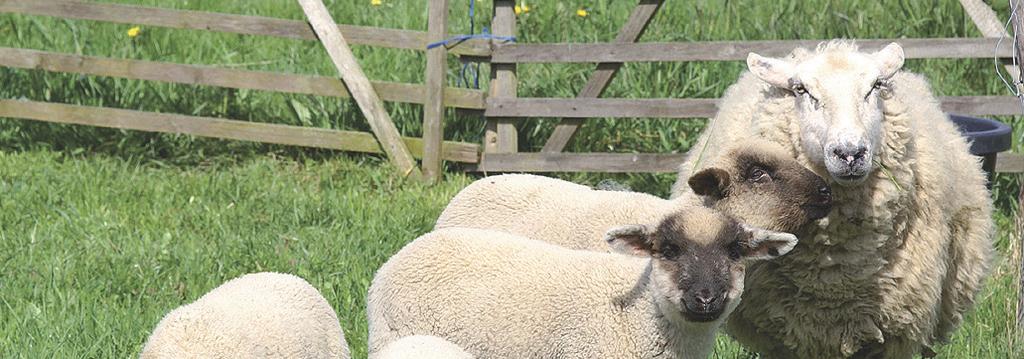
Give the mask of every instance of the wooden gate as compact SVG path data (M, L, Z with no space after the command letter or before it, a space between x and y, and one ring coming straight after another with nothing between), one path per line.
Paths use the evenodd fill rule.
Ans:
M567 153L563 151L578 128L593 118L670 118L682 120L708 118L716 114L718 98L641 99L599 98L624 62L641 62L743 61L749 52L782 57L796 47L813 47L823 40L636 43L664 1L660 0L640 0L614 41L609 43L495 44L490 60L493 66L491 87L486 103L487 132L484 140L482 160L470 170L492 172L674 172L683 159L683 153ZM1000 38L1007 35L992 9L978 0L961 0L964 7L986 38L866 39L857 41L861 48L874 51L891 42L900 43L909 59L943 58L948 59L991 58ZM517 98L516 93L516 65L525 63L597 63L596 68L576 98ZM1021 102L1014 96L951 96L940 98L945 112L969 115L1021 115ZM519 152L514 124L526 118L562 118L540 152ZM495 0L493 26L496 35L515 36L514 0ZM998 172L1024 172L1024 160L1018 155L1000 153L996 168ZM995 56L1011 59L1013 50L1008 40ZM1019 74L1014 66L1007 66L1011 74Z

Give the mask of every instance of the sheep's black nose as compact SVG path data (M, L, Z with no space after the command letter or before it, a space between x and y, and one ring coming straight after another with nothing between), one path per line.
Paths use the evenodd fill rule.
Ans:
M713 303L717 298L717 296L713 294L710 290L704 289L699 293L695 296L695 300L701 305L706 307Z
M866 156L867 148L863 146L860 146L855 148L845 149L835 148L832 152L833 156L843 161L848 165L853 165L857 161L862 159Z

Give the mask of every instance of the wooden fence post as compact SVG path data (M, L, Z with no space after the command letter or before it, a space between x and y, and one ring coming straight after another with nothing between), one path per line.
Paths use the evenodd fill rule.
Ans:
M381 100L361 68L343 36L321 0L298 0L308 20L336 66L343 80L365 117L366 116L372 130L387 155L403 174L415 178L420 178L421 174L410 152L403 142L397 129L385 109Z
M444 92L447 67L447 55L445 46L438 46L432 49L428 49L426 53L425 92L423 128L424 150L422 168L425 179L430 182L437 182L442 176L441 146L444 136L443 128L444 124ZM448 0L429 0L428 5L428 42L442 41L447 35L448 9Z
M512 153L518 151L518 141L514 118L491 118L487 120L485 136L484 147L486 153ZM491 63L490 98L513 98L517 96L517 70L515 64L497 64ZM492 24L492 31L495 36L515 36L516 30L516 16L514 12L514 0L495 0Z
M636 42L642 35L653 17L663 3L663 0L640 0L639 4L635 7L629 18L620 30L615 40L618 43L625 43ZM599 63L595 71L577 97L582 98L598 98L606 89L621 67L623 63ZM585 120L572 118L561 120L556 126L553 133L542 148L541 152L555 153L563 151L579 127Z

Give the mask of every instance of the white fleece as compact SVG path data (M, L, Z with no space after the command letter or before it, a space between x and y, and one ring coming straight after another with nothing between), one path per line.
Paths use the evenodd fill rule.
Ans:
M499 230L539 240L569 248L607 252L609 248L603 239L606 232L611 228L626 224L654 223L668 213L700 205L699 201L694 194L687 200L666 200L652 195L635 192L594 190L589 187L554 178L525 174L511 174L486 177L471 184L457 194L438 218L435 229L464 227Z
M864 183L854 187L833 186L834 207L829 217L808 233L798 234L801 243L789 254L775 261L755 263L748 271L745 299L729 320L726 330L743 344L769 358L844 358L848 357L907 358L948 339L972 304L987 275L993 250L991 240L993 236L992 207L979 159L969 154L967 143L943 112L924 77L902 71L891 79L893 95L884 100L883 141L875 170ZM825 169L812 163L802 151L800 128L792 94L769 86L751 73L745 73L727 91L715 116L680 169L679 178L673 191L676 196L692 196L685 180L707 165L704 159L716 156L729 145L755 138L768 139L785 147L807 167L826 175ZM853 45L834 43L821 48L830 51L857 51ZM798 49L788 59L797 62L813 51Z
M663 311L664 302L652 274L652 261L648 258L568 249L502 232L468 228L448 228L429 233L413 241L385 263L375 276L368 294L369 344L371 357L391 342L410 335L430 335L444 338L480 358L706 358L713 347L716 329L725 319L707 323L693 323L684 321L678 308Z
M175 309L165 316L156 327L142 350L141 358L231 358L248 357L271 358L349 358L349 350L334 310L316 289L304 280L294 275L268 272L245 275L222 284L192 303Z
M414 335L405 337L390 343L375 355L374 359L471 359L474 357L469 354L456 345L439 337L423 335Z

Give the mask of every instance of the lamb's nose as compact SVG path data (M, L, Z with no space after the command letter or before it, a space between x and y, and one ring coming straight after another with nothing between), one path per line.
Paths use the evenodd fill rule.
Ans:
M700 304L705 307L709 305L714 302L718 298L708 290L703 290L695 296L695 300Z

